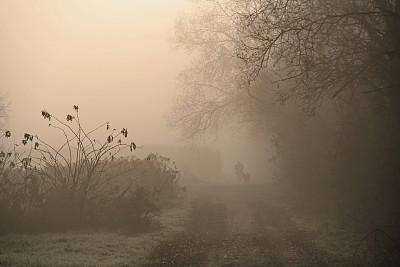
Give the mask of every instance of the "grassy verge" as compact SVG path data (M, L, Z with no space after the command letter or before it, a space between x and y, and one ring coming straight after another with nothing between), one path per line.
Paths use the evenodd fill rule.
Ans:
M307 214L307 215L296 213L292 213L291 216L292 221L298 229L306 232L312 237L312 241L315 245L317 247L326 253L329 258L327 262L336 262L351 263L353 258L353 254L359 241L363 236L360 234L340 226L340 225L330 218L326 217Z
M179 205L164 210L156 216L159 221L161 226L159 230L146 233L131 235L125 235L120 233L103 231L85 231L61 233L47 233L34 235L30 234L9 234L0 236L0 266L140 266L145 263L150 252L161 242L170 239L178 232L182 231L190 210L190 206L187 201L183 201Z
M341 224L330 210L326 210L316 209L315 203L310 204L293 197L293 188L275 187L271 193L271 198L270 203L278 208L283 209L289 216L291 222L295 228L306 233L310 238L311 242L320 250L324 252L324 257L327 257L326 261L340 264L340 266L347 266L353 264L353 255L360 241L365 235L360 231L356 231L348 226Z

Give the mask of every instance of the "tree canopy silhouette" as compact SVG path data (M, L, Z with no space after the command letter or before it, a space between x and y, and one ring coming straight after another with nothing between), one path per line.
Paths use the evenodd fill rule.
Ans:
M290 100L295 100L307 115L314 115L325 100L345 105L349 98L341 93L356 94L369 103L377 104L379 108L388 113L397 112L399 108L400 46L400 2L391 0L346 1L308 0L292 1L286 0L248 1L228 0L200 0L198 11L194 14L177 19L174 40L177 46L195 54L195 59L192 65L179 76L180 93L176 96L174 106L169 118L169 125L180 129L183 137L193 138L214 132L223 124L235 118L243 119L243 114L248 114L250 105L263 106L277 102L284 103ZM250 121L257 115L253 114L243 120Z

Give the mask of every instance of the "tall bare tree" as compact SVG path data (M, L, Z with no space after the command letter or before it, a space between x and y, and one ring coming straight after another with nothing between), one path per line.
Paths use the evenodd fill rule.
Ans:
M349 1L305 0L295 1L287 0L247 1L229 0L202 0L196 14L178 19L176 25L175 44L196 55L191 67L182 73L179 79L180 94L176 97L169 121L170 126L179 128L185 138L199 137L208 132L213 132L223 123L235 117L240 118L249 110L249 106L264 106L276 102L285 102L292 98L299 103L306 114L313 115L325 100L343 102L342 93L348 91L363 95L367 102L379 102L380 107L391 113L398 112L400 65L400 24L400 1L388 0ZM261 83L264 88L254 89Z

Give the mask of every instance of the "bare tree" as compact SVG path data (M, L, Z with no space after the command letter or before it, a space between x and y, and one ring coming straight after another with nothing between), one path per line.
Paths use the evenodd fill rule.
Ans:
M375 225L393 225L393 218L398 219L399 204L400 111L400 0L203 0L194 14L178 19L176 26L175 41L178 47L183 48L195 55L193 63L179 78L180 93L177 97L169 119L170 126L178 128L185 138L197 138L216 131L219 127L236 119L249 124L259 131L268 131L280 160L280 177L288 178L296 186L297 192L320 202L321 196L314 193L322 192L336 204L347 222L352 215L359 221L371 222ZM329 118L321 122L317 120L321 110L329 107ZM299 120L303 116L311 119L302 129ZM285 108L275 108L282 103L286 104Z
M249 106L267 106L274 102L284 103L290 99L296 100L307 115L314 115L325 100L343 102L341 98L342 92L349 91L363 93L366 101L376 101L376 94L379 93L380 103L384 109L398 112L399 84L399 14L400 4L396 1L388 0L350 1L302 0L298 1L282 0L254 1L220 0L203 0L196 15L178 19L176 26L175 41L177 45L195 54L196 58L190 68L181 74L178 81L182 92L177 96L169 121L170 126L179 128L185 137L190 138L213 132L223 123L237 117L241 118ZM263 93L253 85L262 83L270 93ZM371 99L366 95L375 94Z

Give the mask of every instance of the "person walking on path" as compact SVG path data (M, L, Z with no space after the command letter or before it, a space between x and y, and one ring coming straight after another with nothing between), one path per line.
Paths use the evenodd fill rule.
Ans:
M244 176L244 165L239 161L238 160L234 167L235 169L236 176L237 176L239 180L243 180Z

